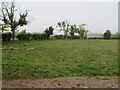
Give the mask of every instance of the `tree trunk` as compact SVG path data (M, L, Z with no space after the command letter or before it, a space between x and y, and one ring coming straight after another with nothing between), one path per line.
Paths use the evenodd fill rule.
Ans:
M16 30L12 29L12 39L14 42L15 38L15 31Z
M67 33L68 32L64 31L64 36L66 40L67 38Z

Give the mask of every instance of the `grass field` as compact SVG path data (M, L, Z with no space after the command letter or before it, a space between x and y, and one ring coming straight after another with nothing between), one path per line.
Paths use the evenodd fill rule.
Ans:
M45 41L32 41L17 43L11 43L3 44L3 47L7 47L8 48L13 47L18 49L14 50L3 50L2 53L2 66L3 70L2 73L3 77L45 77L64 76L87 76L106 75L116 75L118 72L118 41L116 40L48 40ZM26 50L29 48L34 48L35 46L35 49L31 50Z

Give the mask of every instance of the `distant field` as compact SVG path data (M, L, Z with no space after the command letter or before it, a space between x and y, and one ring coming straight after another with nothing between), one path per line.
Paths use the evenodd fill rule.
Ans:
M2 71L3 77L45 77L64 76L87 76L106 75L115 75L119 72L117 72L118 68L118 62L117 64L118 58L118 41L116 40L47 40L43 41L31 41L18 43L14 43L8 44L10 43L3 44L3 47L7 47L8 48L13 47L18 49L14 50L3 50L2 55L2 63L3 73ZM32 50L26 50L29 48L36 48Z

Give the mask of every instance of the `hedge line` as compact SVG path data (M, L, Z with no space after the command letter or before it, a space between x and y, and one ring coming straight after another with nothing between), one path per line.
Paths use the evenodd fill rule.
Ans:
M53 36L53 38L58 39L66 39L64 35L57 35ZM67 39L80 39L80 36L76 35L72 36L67 36Z
M32 33L34 34L28 33L21 33L17 35L16 38L21 41L24 40L40 40L47 39L47 35L45 33L39 34L41 33Z
M16 38L21 41L34 40L42 40L47 39L47 34L43 33L21 33L17 35ZM11 40L12 36L13 35L9 32L5 33L2 33L2 41L6 41L9 42ZM50 37L53 39L66 39L64 35L56 35L54 36ZM67 35L67 39L80 39L80 36L76 35L72 36L69 35L68 37ZM106 38L100 37L90 37L87 39L104 39ZM120 39L120 38L109 38L112 39Z
M2 33L2 41L7 42L5 41L9 42L11 40L12 36L13 35L9 32L5 33Z
M87 39L107 39L108 38L98 37L90 37ZM114 39L120 39L120 38L110 38L109 39Z

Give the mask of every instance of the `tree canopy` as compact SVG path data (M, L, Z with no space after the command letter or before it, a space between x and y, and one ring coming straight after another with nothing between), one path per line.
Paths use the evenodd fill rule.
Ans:
M69 26L70 26L68 22L69 21L61 21L63 22L59 22L57 23L60 28L61 29L58 31L63 31L66 39L69 31Z
M110 30L106 30L106 32L104 34L104 38L108 39L111 38L111 31Z
M1 18L2 16L2 22L3 20L4 24L8 25L11 29L12 33L12 38L14 41L15 35L15 31L20 25L20 27L24 25L27 25L28 23L27 16L28 14L27 9L24 13L20 13L19 16L19 18L16 18L16 14L15 13L17 10L15 4L15 2L2 2L1 8L2 14Z
M46 35L46 39L49 39L50 37L51 34L52 36L54 28L51 26L50 26L44 31Z

